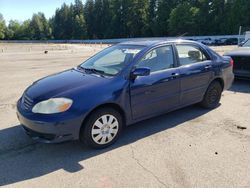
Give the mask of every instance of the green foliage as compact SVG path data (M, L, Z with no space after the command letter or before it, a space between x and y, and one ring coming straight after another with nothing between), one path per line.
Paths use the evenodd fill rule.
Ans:
M155 32L154 32L156 36L167 36L170 32L168 28L168 20L171 13L178 3L178 0L158 0L158 7L156 13L156 20L157 26L156 24Z
M44 14L39 12L38 14L33 14L32 18L30 22L29 27L30 31L31 39L45 40L51 38L51 29L48 22L45 17Z
M144 0L130 0L128 10L127 23L128 33L129 37L138 37L145 36L145 30L146 30L148 25L147 24L147 12L149 4L149 2Z
M6 37L9 39L16 38L20 39L20 35L21 36L23 32L22 31L21 24L16 20L11 20L9 23L7 30Z
M157 20L156 22L157 16L156 18L157 14L157 0L149 0L148 10L147 17L148 30L146 31L147 33L147 35L151 36L155 36L157 32L157 30L155 29L157 25Z
M27 20L21 23L12 19L7 26L1 14L0 15L0 39L35 39L39 40L54 39L92 39L115 38L138 37L172 36L187 35L207 35L230 34L237 34L239 26L250 26L250 0L86 0L84 4L81 0L76 0L71 5L64 4L55 11L55 15L51 19L46 19L43 13L37 13L32 16L31 20Z
M5 39L19 39L24 40L31 39L30 26L30 20L27 20L22 23L22 24L16 20L11 20L9 23L8 27L6 29L5 36L6 34Z
M181 4L180 4L175 8L172 10L170 15L169 22L169 29L173 35L187 35L185 34L191 35L195 35L197 30L197 22L199 14L200 9L196 7L192 7L189 2L185 2Z
M2 14L0 14L0 39L4 39L5 38L5 34L6 28L5 22L3 18Z

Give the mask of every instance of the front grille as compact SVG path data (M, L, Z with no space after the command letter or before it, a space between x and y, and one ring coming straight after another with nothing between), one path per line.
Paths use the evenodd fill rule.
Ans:
M22 106L27 110L31 109L33 105L33 100L25 94L24 94L22 98L22 102L21 100L22 104Z
M232 57L234 61L234 70L243 70L250 71L250 55L249 57L247 56L235 56L233 57Z

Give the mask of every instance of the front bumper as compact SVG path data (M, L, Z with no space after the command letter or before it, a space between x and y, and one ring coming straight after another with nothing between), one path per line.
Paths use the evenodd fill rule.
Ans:
M31 138L40 142L47 143L58 143L66 141L79 139L79 134L82 122L82 118L77 118L69 120L67 120L59 122L45 122L33 120L31 120L25 117L17 110L17 116L23 128L27 135L29 135Z

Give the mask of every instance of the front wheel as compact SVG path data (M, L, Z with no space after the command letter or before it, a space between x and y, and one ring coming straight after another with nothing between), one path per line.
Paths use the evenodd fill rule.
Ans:
M201 106L205 108L211 109L217 107L221 98L222 92L222 88L221 84L217 81L215 81L211 83L208 88L201 103Z
M105 148L106 147L114 143L118 138L121 133L123 125L122 117L119 112L111 108L102 108L93 112L87 120L80 134L80 141L92 148L99 149Z

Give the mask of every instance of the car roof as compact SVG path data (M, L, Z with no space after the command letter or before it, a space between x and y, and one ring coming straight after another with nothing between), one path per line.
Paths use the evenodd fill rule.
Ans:
M156 45L164 43L191 43L200 44L200 43L193 41L189 40L177 39L171 40L163 39L159 40L161 39L139 39L137 40L133 40L119 43L119 45L134 45L145 46L149 46Z

